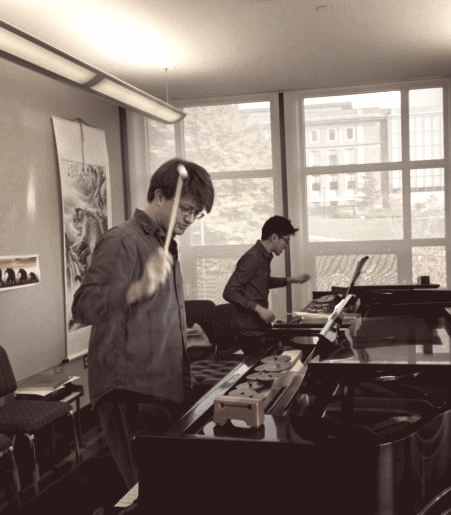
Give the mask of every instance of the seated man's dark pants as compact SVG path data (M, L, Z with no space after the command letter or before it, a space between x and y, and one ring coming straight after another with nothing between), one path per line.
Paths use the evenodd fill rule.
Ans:
M250 355L261 355L268 347L270 343L266 339L264 331L245 331L236 334L236 340L238 345L243 352L245 356Z

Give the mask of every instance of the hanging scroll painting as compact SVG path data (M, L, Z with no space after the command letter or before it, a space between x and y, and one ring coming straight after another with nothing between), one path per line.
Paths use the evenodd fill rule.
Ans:
M95 246L102 235L111 225L111 203L109 162L104 131L90 126L80 120L68 120L52 116L53 127L59 167L62 207L63 242L65 265L66 357L70 360L87 353L90 327L77 324L72 318L71 308L74 295L79 286L90 263Z

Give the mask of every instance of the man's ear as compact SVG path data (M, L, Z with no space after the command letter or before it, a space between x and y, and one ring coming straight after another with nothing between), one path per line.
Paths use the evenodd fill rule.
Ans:
M160 205L164 201L165 197L162 192L159 188L155 190L154 194L154 198L157 204Z

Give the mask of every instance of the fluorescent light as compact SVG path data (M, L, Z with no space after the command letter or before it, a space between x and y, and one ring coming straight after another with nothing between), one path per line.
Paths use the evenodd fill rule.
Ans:
M98 82L90 86L90 89L106 97L114 99L123 105L131 107L138 111L145 113L152 113L151 117L167 123L174 123L182 119L186 114L176 109L172 106L127 84L123 83L117 79L104 77Z
M77 85L88 91L96 93L125 107L135 110L164 123L174 123L184 118L186 113L139 89L104 73L72 57L5 23L0 20L0 56L46 75Z
M95 72L38 44L0 26L0 51L5 52L14 58L22 60L45 71L55 74L78 84L82 84L91 80L96 76Z

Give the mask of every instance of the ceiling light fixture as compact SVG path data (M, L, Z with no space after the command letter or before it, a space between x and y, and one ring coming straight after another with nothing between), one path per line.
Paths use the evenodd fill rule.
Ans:
M330 4L323 4L319 5L314 9L318 12L332 11L333 8L332 7Z
M0 56L28 68L64 82L74 85L113 101L122 106L142 113L156 120L170 124L176 123L185 117L186 113L163 101L143 91L78 60L23 32L18 29L0 21Z

